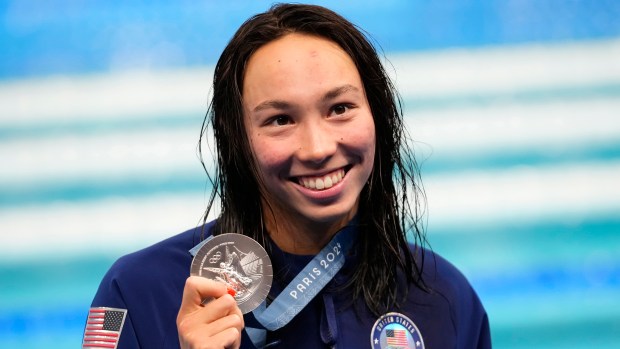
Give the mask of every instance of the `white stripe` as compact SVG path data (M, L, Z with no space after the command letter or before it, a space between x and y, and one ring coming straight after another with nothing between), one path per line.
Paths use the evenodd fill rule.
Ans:
M185 129L163 130L134 133L122 133L98 135L86 135L51 138L8 141L0 144L0 156L6 166L0 173L0 183L20 183L37 182L50 183L56 181L64 182L88 179L106 180L131 176L135 177L144 176L144 180L169 173L187 172L199 175L202 171L196 151L198 140L199 125L196 129Z
M206 112L212 77L212 68L200 68L170 71L144 72L130 72L105 75L70 77L53 77L4 83L0 87L0 104L4 109L0 117L0 125L28 125L46 120L73 121L122 119L141 119L150 118L156 115L168 115L183 114L200 116Z
M522 222L558 219L565 222L571 221L578 222L582 219L599 215L603 216L614 217L620 212L620 161L616 160L603 163L584 163L577 165L569 165L542 167L522 167L492 171L459 172L428 177L424 182L429 204L429 226L437 226L473 223Z
M0 260L23 259L40 256L75 255L92 253L99 254L104 253L123 254L149 245L183 231L199 225L205 204L205 195L197 193L193 195L159 195L130 199L115 198L91 202L71 203L61 202L53 204L7 209L0 212Z
M603 82L620 82L620 39L587 42L531 44L516 46L497 46L489 48L467 49L449 49L425 53L393 55L389 59L395 69L389 69L401 93L405 96L415 96L420 97L488 93L502 93L535 88L543 88L567 86L586 86Z
M464 108L429 111L418 111L407 116L407 125L414 140L428 145L439 152L436 156L448 155L453 156L462 156L468 154L480 156L490 153L513 151L526 152L532 150L551 152L593 148L620 143L620 99L597 99L584 101L578 100L539 104L529 104L491 105L480 108Z

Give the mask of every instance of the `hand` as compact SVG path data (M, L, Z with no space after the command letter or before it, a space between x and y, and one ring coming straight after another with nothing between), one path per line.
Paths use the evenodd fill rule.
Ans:
M179 335L179 340L182 348L188 348L239 349L241 340L241 332L244 327L243 315L233 297L227 293L227 288L225 284L197 276L190 276L186 281L182 302L177 318L177 327ZM213 299L207 303L203 304L204 299Z

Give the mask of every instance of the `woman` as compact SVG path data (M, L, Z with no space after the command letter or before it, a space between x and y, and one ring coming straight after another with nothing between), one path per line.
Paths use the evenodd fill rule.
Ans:
M487 315L467 280L451 264L422 247L425 240L420 227L419 204L423 196L417 182L415 162L408 148L396 94L372 45L356 27L332 11L314 5L278 5L244 23L222 53L215 70L212 102L202 135L211 123L217 144L218 172L207 214L217 193L221 200L221 213L217 220L120 259L106 275L94 300L89 317L104 313L110 329L119 336L108 339L121 347L246 348L369 348L490 348ZM274 278L266 309L279 301L278 295L296 298L306 292L316 293L297 312L277 327L266 326L258 310L244 315L224 284L196 276L188 277L192 256L187 252L204 239L225 233L244 234L259 242L272 258ZM304 284L289 285L295 276L301 275L334 240L350 246L342 251L344 263L325 287L315 287L308 276ZM84 346L93 341L87 326ZM413 245L407 243L407 232L413 237Z

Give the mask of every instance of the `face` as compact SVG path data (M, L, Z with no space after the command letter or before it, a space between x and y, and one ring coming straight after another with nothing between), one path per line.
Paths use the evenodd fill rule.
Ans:
M372 172L375 150L375 135L373 118L358 71L350 57L337 44L322 38L299 34L290 34L263 46L250 57L246 67L243 88L244 121L247 133L262 181L263 204L267 203L277 218L311 226L341 226L347 223L356 212L360 193Z

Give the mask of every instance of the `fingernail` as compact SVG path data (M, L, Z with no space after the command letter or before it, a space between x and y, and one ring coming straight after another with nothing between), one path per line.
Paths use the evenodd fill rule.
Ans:
M235 297L236 293L236 292L233 288L229 287L227 287L227 293L229 294L233 297Z

